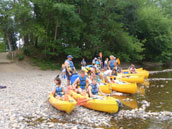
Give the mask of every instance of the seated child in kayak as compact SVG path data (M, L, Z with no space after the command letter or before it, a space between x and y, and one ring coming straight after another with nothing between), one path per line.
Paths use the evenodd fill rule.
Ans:
M129 68L129 72L132 73L137 73L136 70L135 65L131 64L131 66Z
M64 94L65 94L65 90L64 89L61 85L61 79L57 76L54 81L56 85L54 88L53 92L52 92L56 99L60 99L63 98Z
M79 93L83 93L87 91L87 87L90 82L86 75L84 70L81 70L80 73L80 75L75 81L72 85L72 87L75 87L77 92Z
M99 93L103 96L104 95L101 90L97 82L97 78L93 78L92 81L93 82L89 85L88 90L88 92L90 97L94 97L99 95Z

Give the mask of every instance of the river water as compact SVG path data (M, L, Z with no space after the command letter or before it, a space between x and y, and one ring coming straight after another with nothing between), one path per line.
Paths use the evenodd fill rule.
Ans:
M147 107L145 111L148 112L155 112L157 113L166 111L171 112L172 112L172 72L170 68L171 67L164 67L160 66L158 67L148 67L147 69L151 71L152 71L149 77L149 83L148 81L146 85L140 85L138 88L138 93L132 96L126 96L122 95L121 97L117 96L118 99L120 99L124 106L123 109L126 110L131 110L137 108L141 106L140 102L144 100L145 101L150 102L150 106ZM121 128L128 129L172 129L172 120L171 118L166 120L167 119L162 120L151 118L149 117L145 119L130 117L132 118L126 118L118 120L114 119L113 118L111 124L112 122L113 127L111 128L117 128L123 129ZM163 72L161 70L165 70L163 69L170 69L165 72ZM156 72L159 71L161 71L161 72Z

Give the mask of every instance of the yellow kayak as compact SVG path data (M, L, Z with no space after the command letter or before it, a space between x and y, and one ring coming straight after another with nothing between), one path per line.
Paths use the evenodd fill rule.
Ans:
M69 100L67 101L59 100L54 97L53 94L50 94L49 97L49 101L52 106L59 110L64 111L69 114L70 113L71 113L74 108L75 108L77 103L76 102L72 97L68 95L69 96L67 96Z
M112 87L109 85L100 85L100 88L103 93L107 94L111 94L112 90Z
M117 80L131 83L144 83L144 77L142 76L125 76L121 77L117 76L116 78Z
M112 90L119 92L133 94L135 94L137 90L137 84L135 83L124 83L122 84L110 83L112 87Z
M105 97L102 99L92 99L87 96L82 96L81 94L77 94L76 92L71 90L70 93L72 97L76 100L81 99L86 97L88 100L83 106L88 108L91 109L104 112L110 113L114 113L118 112L120 108L119 107L119 100L114 99L116 98L110 97Z
M124 73L120 73L117 75L126 76L124 75L131 76L137 76L142 77L143 75L144 78L148 78L149 76L149 72L145 70L139 70L141 71L137 71L137 73L129 73L129 71L123 72Z

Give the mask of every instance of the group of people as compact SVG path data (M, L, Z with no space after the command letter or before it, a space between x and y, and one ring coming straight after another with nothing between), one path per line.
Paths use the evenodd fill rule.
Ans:
M83 59L81 62L81 69L80 74L73 84L71 84L71 78L74 73L77 73L76 69L72 61L73 58L72 55L68 55L67 58L64 63L63 68L63 73L66 75L67 79L67 84L68 88L75 89L75 91L83 95L89 93L87 94L91 97L94 97L100 95L104 95L101 90L99 86L103 83L117 82L116 78L117 74L122 72L122 70L119 66L119 63L116 58L112 54L110 57L110 61L107 57L105 60L103 65L102 60L100 57L92 59L92 65L86 65L86 61ZM54 80L56 85L53 91L53 93L56 97L58 99L63 96L64 96L65 92L66 92L64 87L61 86L61 80L58 75ZM134 74L134 65L130 65L132 66L128 69L131 70ZM107 78L110 77L112 78Z

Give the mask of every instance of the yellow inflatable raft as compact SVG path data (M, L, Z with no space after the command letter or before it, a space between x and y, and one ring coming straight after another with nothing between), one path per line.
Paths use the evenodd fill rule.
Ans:
M83 106L88 108L91 109L104 112L111 113L115 113L119 111L119 102L120 104L119 100L114 99L116 98L111 97L107 96L109 97L105 97L102 99L92 99L87 96L83 96L79 94L78 94L74 91L71 90L70 93L72 97L76 100L81 99L86 97L88 100Z
M52 106L59 110L64 111L69 114L69 113L73 112L72 111L75 107L77 103L76 102L72 97L68 95L69 96L67 96L69 100L67 101L59 100L54 97L53 94L50 94L49 97L49 101Z
M125 93L134 94L137 92L137 84L135 83L124 83L122 84L110 83L112 87L112 90L119 92Z
M142 76L123 76L121 77L117 76L116 79L122 81L132 83L144 83L144 77Z
M144 78L148 78L149 76L149 72L145 70L140 70L142 71L137 71L137 73L129 73L128 71L121 73L117 74L121 76L127 76L125 75L130 76L137 76L142 77L143 75Z

